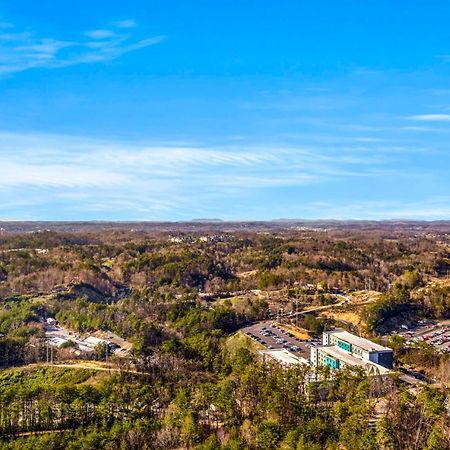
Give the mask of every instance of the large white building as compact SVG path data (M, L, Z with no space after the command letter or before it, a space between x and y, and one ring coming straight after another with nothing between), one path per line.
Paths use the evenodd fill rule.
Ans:
M393 366L393 353L392 349L382 346L364 338L352 334L343 330L338 329L331 331L323 332L323 346L311 347L311 364L315 367L326 365L335 370L339 370L347 366L358 366L363 368L370 374L386 374Z

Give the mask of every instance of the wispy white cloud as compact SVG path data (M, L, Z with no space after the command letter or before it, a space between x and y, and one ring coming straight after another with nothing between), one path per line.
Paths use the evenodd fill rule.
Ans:
M370 143L373 142L380 142L381 140L380 138L368 137L353 137L352 140L356 142Z
M0 184L1 188L25 185L39 187L64 187L68 188L91 187L106 187L119 184L126 181L126 177L116 173L114 175L107 171L100 168L76 167L70 167L66 165L58 164L40 164L26 163L17 161L13 162L6 161L1 157L2 177Z
M132 19L125 19L125 20L114 22L114 25L119 28L133 28L137 26L137 23Z
M376 220L437 220L448 219L450 216L450 197L430 197L414 202L404 202L396 200L372 200L347 203L345 208L340 207L334 203L328 202L312 202L305 205L305 211L309 215L326 219L355 220L365 220L369 219ZM326 216L319 214L326 210Z
M85 32L85 35L91 38L96 39L103 39L110 38L116 36L116 34L113 30L107 29L94 29L96 30L92 30Z
M450 122L450 114L423 114L419 115L414 115L406 117L409 120L417 121L422 122Z
M0 27L0 74L11 74L37 68L60 68L78 64L99 62L113 60L129 52L157 44L163 40L165 36L154 36L137 39L125 32L124 28L130 28L134 22L128 20L111 28L102 28L86 31L77 39L65 39L50 37L41 37L34 33L17 31Z
M357 146L353 150L346 148L339 152L330 152L325 148L314 148L279 145L255 145L235 144L216 146L187 143L155 143L114 141L61 135L27 134L0 132L0 165L3 175L0 179L0 190L6 198L29 198L37 208L45 209L56 202L61 202L63 210L83 215L85 211L97 212L101 216L117 217L119 213L127 213L129 217L158 217L158 213L165 214L203 215L202 206L217 207L224 198L243 198L252 193L261 192L267 189L310 186L334 180L378 176L380 171L385 170L386 156L372 154L360 155ZM5 208L0 204L0 218Z
M421 132L426 131L432 131L433 129L433 128L425 126L403 126L405 127L400 127L401 130L410 131L417 131Z

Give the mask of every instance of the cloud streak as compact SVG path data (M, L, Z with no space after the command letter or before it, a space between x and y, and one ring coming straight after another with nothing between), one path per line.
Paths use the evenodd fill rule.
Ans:
M115 26L119 28L132 28L137 27L137 23L132 19L124 19L126 20L119 21L114 23Z
M410 120L422 122L450 122L450 114L420 114L422 115L418 115L408 116L407 119Z
M80 64L110 61L118 58L124 54L160 43L165 36L154 36L137 39L130 35L128 30L137 26L131 19L116 23L113 27L85 31L79 39L64 39L49 37L41 37L33 33L16 31L12 27L0 29L0 75L6 75L38 68L61 68Z
M90 210L95 218L115 217L123 213L135 218L159 218L158 214L187 217L202 215L203 208L217 207L224 199L236 201L274 189L297 188L317 185L334 180L377 176L379 171L385 170L386 159L372 155L360 155L357 147L336 153L323 148L306 148L283 145L234 145L213 146L188 143L156 143L115 141L62 135L26 134L0 132L0 163L3 175L0 179L0 192L7 198L32 198L37 210L46 210L57 201L63 204L58 211L76 211L84 216ZM0 206L0 217L14 215Z
M321 218L328 219L357 220L365 220L369 219L376 220L439 220L450 217L450 197L429 197L421 201L411 202L403 202L395 200L388 200L351 202L347 204L345 209L339 208L335 204L328 202L311 202L306 207L307 214L318 217L321 211L326 211L327 215ZM369 217L367 211L371 212Z

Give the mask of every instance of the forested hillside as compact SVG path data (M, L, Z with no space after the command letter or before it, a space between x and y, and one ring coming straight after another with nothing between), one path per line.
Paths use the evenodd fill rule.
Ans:
M355 368L334 374L324 368L318 377L305 365L288 368L261 360L257 345L238 331L244 326L282 313L325 307L336 316L317 313L297 319L293 322L317 337L326 326L353 326L337 317L354 314L362 324L358 332L380 340L384 328L398 315L429 320L449 318L450 302L447 275L450 265L449 235L438 231L419 233L413 230L292 230L266 231L163 232L112 230L73 232L10 233L0 238L0 449L188 449L399 450L416 449L437 450L450 448L450 419L448 411L448 354L433 352L428 345L407 348L401 338L393 335L388 343L394 349L397 366L424 366L435 383L412 388L399 380L395 374L388 378L370 377ZM100 343L89 355L79 351L72 339L99 332L113 333L130 343L131 350L119 357ZM72 337L62 345L49 348L46 322L50 318L69 330Z

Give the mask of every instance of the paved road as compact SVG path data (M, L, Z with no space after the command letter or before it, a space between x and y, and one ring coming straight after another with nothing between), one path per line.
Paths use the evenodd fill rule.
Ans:
M338 294L333 294L336 299L342 299L337 303L332 304L312 307L308 308L310 309L305 309L301 311L296 311L282 312L281 314L277 314L278 317L283 318L291 318L299 316L303 316L309 314L319 312L325 310L336 308L349 304L351 301L350 297ZM372 302L365 302L363 303L358 303L358 305L361 305ZM274 313L272 317L276 317Z
M310 353L310 346L313 345L310 341L303 341L273 326L273 321L265 321L243 328L241 331L267 348L280 349L285 348L299 356L301 356L309 359ZM269 331L270 335L264 335ZM299 349L294 351L295 347Z
M335 296L344 299L337 303L326 305L314 307L312 308L297 312L292 312L286 313L282 316L285 317L292 317L309 314L311 313L318 312L329 309L331 309L342 306L349 303L350 301L350 297L346 297L341 295L337 295Z
M399 375L399 379L406 383L406 384L413 385L426 385L429 384L425 381L417 378L413 376L406 373Z

